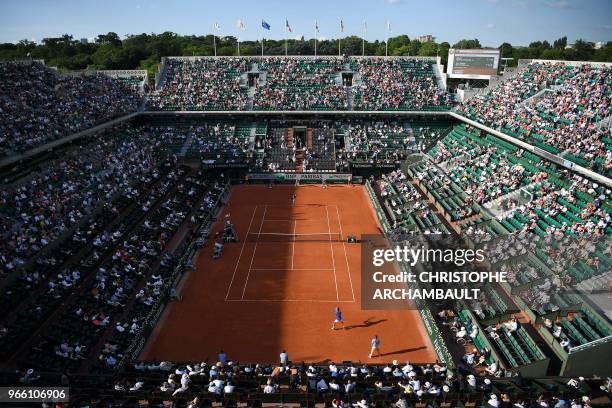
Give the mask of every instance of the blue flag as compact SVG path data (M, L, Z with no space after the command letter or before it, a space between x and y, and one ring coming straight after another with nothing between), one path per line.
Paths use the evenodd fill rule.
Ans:
M267 29L265 30L270 30L271 27L269 23L268 23L262 19L262 28Z

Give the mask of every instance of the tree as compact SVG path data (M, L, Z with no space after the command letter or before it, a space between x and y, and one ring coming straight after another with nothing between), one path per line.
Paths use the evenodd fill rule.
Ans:
M608 62L612 61L612 42L607 42L607 44L600 49L596 50L595 51L592 60L594 61L604 62Z
M116 33L112 32L108 32L110 33L98 35L95 41L98 44L109 44L113 46L120 46L122 43L119 37Z
M580 61L590 61L594 53L594 48L592 43L580 39L574 42L572 59Z
M442 42L440 45L439 54L441 58L441 63L446 66L448 62L448 53L450 48L450 44L447 42Z
M500 45L498 49L500 50L501 56L505 58L508 57L512 57L512 56L514 49L510 43L505 42Z
M567 37L565 36L554 41L553 46L556 49L564 50L567 45Z
M396 54L395 50L406 46L411 44L411 41L408 36L404 35L388 38L388 46L389 54L392 55L403 55L401 54Z
M565 55L564 50L559 49L555 48L551 48L553 49L548 49L543 51L540 56L543 59L556 60L560 60L564 59Z
M37 59L44 59L50 65L56 65L60 70L93 68L98 69L133 69L139 67L148 70L152 79L162 57L177 55L213 55L213 35L194 36L184 36L171 32L129 35L123 40L114 32L98 35L94 43L81 43L68 34L52 38L45 38L40 45L24 39L16 44L8 43L0 45L0 59L10 59L30 57ZM519 59L541 58L554 59L612 61L612 42L595 51L593 44L579 39L572 48L565 49L568 37L563 37L554 41L552 46L546 41L534 41L527 47L514 47L508 43L504 43L499 46L502 56L515 58L507 65L515 65ZM451 46L448 42L437 43L431 42L422 43L412 40L407 35L399 35L388 39L388 55L403 55L440 56L443 65L448 65L448 51ZM289 55L314 55L314 39L288 39ZM237 55L236 36L217 37L217 55ZM355 36L342 38L342 53L349 55L361 55L362 39ZM318 42L317 51L318 55L338 55L338 39L329 39ZM266 40L265 53L269 55L284 55L285 40ZM385 41L376 40L372 42L365 41L365 55L385 55ZM243 41L240 46L242 55L259 55L261 47L260 41ZM481 48L479 39L464 39L454 44L454 48Z
M436 43L432 42L426 42L421 44L418 54L420 56L434 56L438 55L439 47Z
M453 45L453 48L464 49L482 48L481 47L481 45L478 39L468 40L470 39L463 39Z

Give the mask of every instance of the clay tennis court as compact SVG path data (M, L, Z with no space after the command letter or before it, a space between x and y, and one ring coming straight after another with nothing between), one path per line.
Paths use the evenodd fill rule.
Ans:
M226 244L221 259L212 260L212 239L198 254L195 270L185 276L180 286L182 301L170 303L140 356L141 360L214 361L222 348L233 361L275 362L284 348L292 361L321 362L346 360L378 363L396 360L422 363L436 361L436 356L417 312L404 310L362 311L360 305L360 244L345 242L348 235L379 234L377 221L364 188L360 186L331 186L325 189L318 185L269 187L258 185L243 185L233 188L229 200L213 231L221 229L224 215L229 213L240 239L238 243ZM381 338L382 356L368 359L370 339L376 334ZM336 305L342 309L347 329L331 331Z

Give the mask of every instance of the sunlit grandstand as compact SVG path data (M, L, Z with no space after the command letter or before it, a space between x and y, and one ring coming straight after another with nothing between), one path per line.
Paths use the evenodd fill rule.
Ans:
M23 407L468 407L602 407L612 405L612 203L612 66L609 41L600 52L583 40L572 47L560 38L549 51L527 57L521 49L485 48L476 40L437 44L433 38L390 38L391 24L387 21L385 41L368 42L365 38L319 39L320 24L315 22L315 39L248 40L216 33L205 37L100 35L90 49L68 36L0 46L0 406ZM429 276L451 267L426 259L385 258L372 275L369 254L400 247L482 253L486 261L455 265L474 272L493 271L504 279L476 281L400 280L405 276ZM77 64L75 54L85 60L132 44L137 39L142 51L140 64ZM448 293L465 289L476 296L406 298L406 293ZM376 274L391 277L380 285L385 296L371 296ZM148 54L151 39L164 40L164 51ZM288 19L283 19L285 35L294 31ZM576 59L587 48L592 61ZM260 31L267 33L271 25L262 19ZM239 19L236 31L245 32L245 22ZM183 41L183 49L175 47L172 39Z

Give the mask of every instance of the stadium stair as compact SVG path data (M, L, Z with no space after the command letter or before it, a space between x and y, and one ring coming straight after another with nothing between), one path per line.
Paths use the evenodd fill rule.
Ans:
M294 147L294 141L293 132L293 128L288 128L287 133L287 147L291 149Z
M299 149L295 151L295 171L298 173L303 173L304 171L304 149Z

